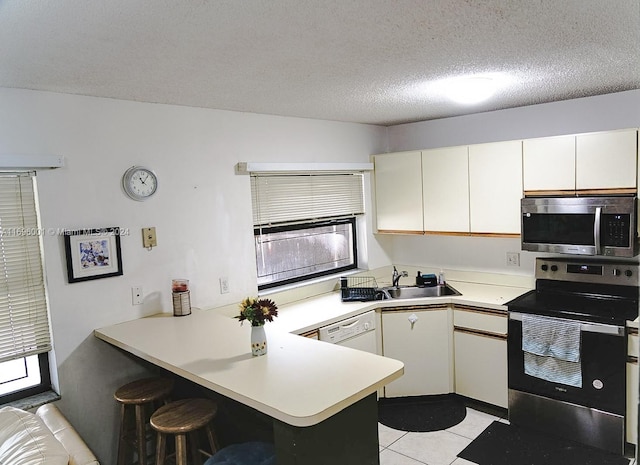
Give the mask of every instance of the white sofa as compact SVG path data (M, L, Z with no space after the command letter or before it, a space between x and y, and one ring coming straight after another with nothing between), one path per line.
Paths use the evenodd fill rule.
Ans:
M46 404L37 409L35 414L9 406L0 408L0 465L99 465L95 456L73 427L54 404Z

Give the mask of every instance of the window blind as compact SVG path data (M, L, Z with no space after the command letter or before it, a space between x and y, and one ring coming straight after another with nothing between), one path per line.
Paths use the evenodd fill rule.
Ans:
M351 174L306 174L284 175L252 175L251 184L254 226L286 224L312 220L319 220L331 218L352 216L364 213L363 176L359 173Z
M17 174L0 174L0 362L24 357L52 350L43 272L34 178L33 173L21 173Z

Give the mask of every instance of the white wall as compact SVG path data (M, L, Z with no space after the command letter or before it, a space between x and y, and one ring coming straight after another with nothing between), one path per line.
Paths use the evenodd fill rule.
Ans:
M287 162L368 162L370 154L383 151L386 146L386 129L381 127L132 102L11 89L0 89L0 154L53 154L65 156L66 167L37 173L42 227L78 229L117 226L130 229L130 235L122 237L123 276L71 284L67 283L63 241L61 236L44 236L45 263L61 399L60 406L94 450L103 464L115 463L118 406L112 398L116 387L146 372L145 366L92 336L93 329L163 311L171 313L170 282L173 277L190 278L193 307L212 307L234 303L257 292L251 218L249 176L234 174L234 165L240 161ZM153 168L159 176L159 192L147 202L135 202L125 197L120 185L123 172L135 163ZM364 259L374 267L388 264L385 252L371 237L366 237L370 254ZM141 228L155 225L159 245L149 252L141 246ZM142 286L146 298L142 306L131 306L131 286ZM230 293L220 295L218 278L228 276Z
M628 128L640 126L640 89L618 93L528 106L441 119L393 126L389 128L389 152L422 149L520 139Z
M640 89L619 93L550 103L395 126L389 128L389 152L394 152L529 138L636 127L640 127ZM444 268L487 271L512 274L533 275L535 258L538 254L520 251L519 239L433 236L394 236L390 241L390 254L395 263L420 266L431 265ZM520 267L506 266L506 252L520 252Z

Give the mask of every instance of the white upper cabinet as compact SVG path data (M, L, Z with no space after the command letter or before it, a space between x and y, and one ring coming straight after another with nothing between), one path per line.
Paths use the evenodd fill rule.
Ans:
M574 135L531 139L523 140L524 191L533 191L544 190L548 191L569 190L573 191L576 187L575 177L576 169L576 143Z
M576 135L576 189L597 189L636 188L637 182L636 176L637 170L636 166L637 154L637 131L633 129Z
M523 140L524 191L563 191L617 189L636 189L637 129L622 130Z
M378 231L401 232L414 233L423 231L422 180L421 151L377 155L373 156L375 173L375 188L376 218Z
M523 193L522 166L522 141L511 141L473 145L469 146L469 186L470 208L470 230L474 233L520 234L520 203Z
M424 208L424 230L428 232L469 232L469 190L468 167L468 146L458 146L422 151L423 202Z

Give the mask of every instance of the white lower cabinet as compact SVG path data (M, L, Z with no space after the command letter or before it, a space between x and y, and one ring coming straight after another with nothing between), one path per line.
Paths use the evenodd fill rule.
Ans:
M637 445L638 441L638 393L639 377L638 362L627 363L627 401L626 424L626 441Z
M382 309L382 344L384 356L400 360L405 364L403 376L385 386L385 397L395 397L440 394L453 392L452 354L452 318L451 309L447 306L437 306L433 307L416 307L392 309Z
M507 336L508 320L506 312L473 307L459 306L454 306L454 356L455 378L455 392L461 395L502 407L507 408L508 404L507 351Z
M638 445L638 412L639 394L638 390L639 382L639 368L638 363L639 349L639 335L634 331L628 335L628 355L626 367L627 380L626 395L627 408L626 411L626 438L627 442Z
M502 339L491 336L475 334L456 330L454 334L455 372L455 392L464 396L506 408L508 404L507 393L507 344L506 339Z

